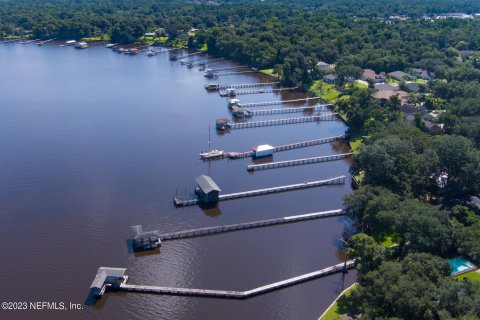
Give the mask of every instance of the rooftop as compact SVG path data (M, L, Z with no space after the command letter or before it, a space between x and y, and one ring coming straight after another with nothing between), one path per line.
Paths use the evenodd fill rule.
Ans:
M213 191L218 191L220 192L221 190L211 177L204 175L202 175L198 177L197 176L196 181L199 186L205 193L209 193Z
M96 275L90 287L91 288L96 288L101 289L103 286L108 277L114 277L119 278L124 277L127 269L125 268L100 267L98 270Z

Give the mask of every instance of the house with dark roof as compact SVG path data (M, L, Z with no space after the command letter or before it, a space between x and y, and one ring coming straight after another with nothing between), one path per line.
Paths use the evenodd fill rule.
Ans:
M412 76L404 72L400 71L396 71L388 73L388 76L392 78L400 81L402 80L406 81L411 79L412 77Z
M204 175L202 175L196 178L197 186L195 189L195 192L201 203L214 203L218 202L219 194L221 190L211 177Z
M424 80L431 80L432 78L428 71L423 69L416 68L411 71L411 75Z
M406 84L406 88L408 92L419 92L421 87L424 86L420 83L416 82L409 82L407 83Z

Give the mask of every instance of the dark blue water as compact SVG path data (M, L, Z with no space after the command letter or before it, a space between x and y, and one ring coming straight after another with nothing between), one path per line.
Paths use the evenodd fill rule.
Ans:
M226 160L204 163L198 159L198 153L207 148L209 124L214 128L215 118L230 117L225 98L220 98L216 92L207 92L202 85L208 82L199 71L168 60L168 52L151 58L141 55L131 57L114 53L100 46L82 50L50 44L42 47L14 43L0 45L0 231L4 243L0 250L0 301L38 301L84 303L98 266L127 267L130 283L214 289L245 290L323 268L342 261L334 239L340 235L343 225L342 219L334 218L187 240L166 242L158 254L135 256L127 250L126 242L131 236L130 225L142 224L146 230L153 229L169 232L191 228L243 222L341 208L342 196L350 192L349 184L298 191L225 202L213 209L203 210L198 207L176 209L172 203L173 195L193 192L194 178L201 174L211 175L225 193L322 179L349 173L349 160L305 166L248 173L245 169L252 159ZM0 311L0 319L235 319L316 319L346 285L353 281L354 274L350 272L344 284L341 273L242 301L121 293L108 293L94 306L78 311ZM347 129L341 121L334 121L240 130L219 134L212 129L212 146L231 151L248 151L252 146L264 143L277 145L341 134ZM343 144L335 143L274 154L274 160L284 160L343 152L349 149ZM286 93L239 96L242 102L301 98L302 93ZM223 83L246 83L272 80L256 73L220 78ZM279 116L264 116L252 120L271 119ZM205 60L206 56L194 56L194 60ZM288 114L284 117L294 117L302 114ZM234 65L224 62L217 67Z

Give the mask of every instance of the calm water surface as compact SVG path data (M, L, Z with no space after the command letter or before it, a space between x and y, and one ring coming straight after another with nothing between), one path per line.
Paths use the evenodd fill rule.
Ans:
M98 266L127 267L130 283L170 286L233 290L246 290L339 263L342 259L335 242L344 224L341 217L207 237L163 243L160 254L134 255L127 250L126 242L131 235L130 225L142 224L146 230L158 229L164 232L256 220L335 209L342 206L341 197L350 191L350 185L325 187L225 202L213 209L203 210L198 207L176 209L172 202L173 195L193 192L194 178L201 174L211 175L225 193L316 180L348 173L349 160L298 167L248 173L245 169L252 159L224 160L207 163L198 160L198 152L207 148L209 123L213 128L216 118L230 117L225 100L215 92L207 92L202 86L208 82L197 69L190 69L168 60L168 52L149 59L143 55L131 57L114 53L100 46L78 51L70 47L0 44L0 230L3 241L0 266L0 301L58 301L84 303ZM316 319L343 288L353 281L355 274L351 271L344 280L341 273L242 301L123 293L108 293L97 304L80 311L0 311L0 319L167 319L171 320L208 319ZM347 129L341 121L315 123L237 130L222 135L212 130L212 146L231 151L245 151L262 142L277 145L341 134ZM346 145L335 143L274 154L277 161L347 151ZM264 101L304 97L299 93L267 94L240 96L242 102ZM236 84L271 80L256 73L220 78L220 82ZM267 116L252 118L256 120L275 118ZM234 65L223 61L218 67ZM194 60L206 60L204 56L195 56Z

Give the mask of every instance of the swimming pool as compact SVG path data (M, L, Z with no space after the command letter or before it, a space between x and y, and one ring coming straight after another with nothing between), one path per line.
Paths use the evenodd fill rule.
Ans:
M453 275L475 268L475 267L473 264L466 260L462 258L456 258L449 260L449 263L452 268L453 269L452 274Z

